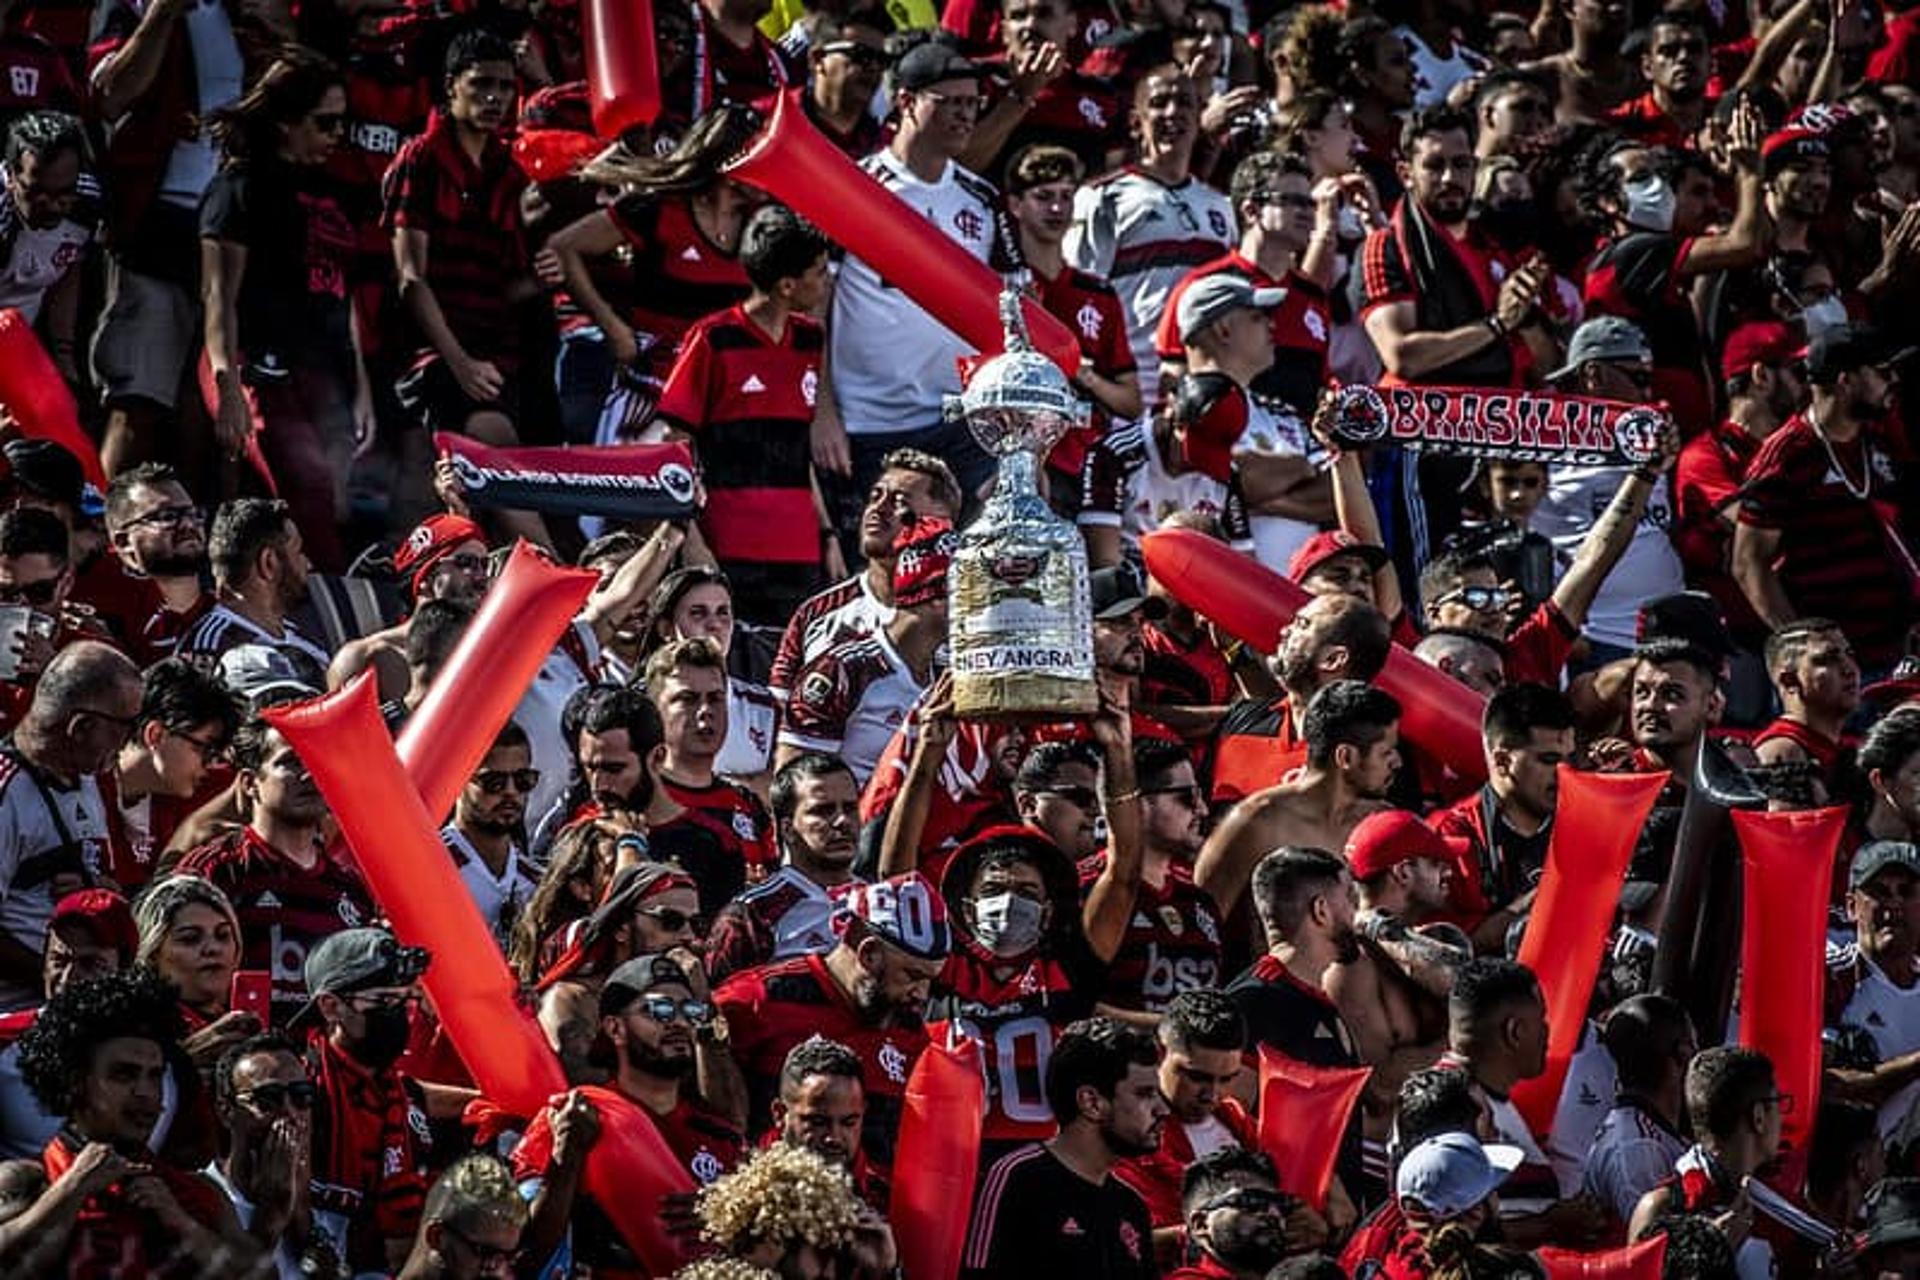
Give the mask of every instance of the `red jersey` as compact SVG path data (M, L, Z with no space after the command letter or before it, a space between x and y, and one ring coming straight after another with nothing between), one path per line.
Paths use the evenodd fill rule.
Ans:
M1194 885L1192 867L1177 863L1169 866L1164 883L1157 888L1141 880L1127 931L1110 969L1100 998L1104 1003L1127 1010L1163 1013L1174 997L1183 992L1222 985L1222 919L1212 896ZM1104 850L1083 861L1079 867L1082 897L1089 893L1107 863Z
M737 852L751 879L760 879L780 862L770 812L752 789L717 774L711 784L701 788L663 777L662 783L668 795L677 803L706 816L726 829L729 852Z
M1212 799L1215 804L1237 800L1277 784L1306 762L1306 741L1298 733L1289 700L1284 696L1268 701L1244 700L1231 704L1219 728L1214 764Z
M628 318L642 355L635 371L644 380L663 382L671 369L682 338L700 318L726 310L747 297L751 286L736 256L719 248L700 230L685 199L657 200L627 195L607 208L609 216L631 249L633 275L646 286L638 291Z
M1319 284L1293 271L1276 280L1236 249L1195 269L1173 286L1155 332L1155 348L1161 359L1186 360L1186 350L1179 334L1176 311L1185 290L1200 279L1225 272L1248 279L1257 289L1280 288L1286 296L1269 315L1275 362L1253 380L1249 390L1267 403L1279 402L1303 418L1311 416L1326 378L1332 320L1331 299Z
M944 870L946 856L968 836L994 823L1020 821L1010 794L997 773L992 749L1002 738L1003 728L981 722L960 720L928 799L928 812L920 840L920 870L937 883ZM908 720L897 729L884 748L861 794L860 813L862 823L883 822L905 785L913 749L913 724Z
M712 551L720 561L817 565L820 559L819 523L813 500L810 437L825 337L819 322L803 314L790 315L779 338L770 337L738 304L697 322L683 337L656 408L660 418L694 438L709 495L700 524Z
M375 907L358 871L340 845L319 848L314 866L303 867L268 843L250 827L243 827L187 852L175 870L204 877L226 892L238 916L244 941L243 969L269 971L273 981L272 1002L275 1023L283 1025L307 999L303 968L310 948L341 929L364 926L376 917Z
M704 1186L736 1167L746 1150L745 1137L723 1117L684 1091L674 1108L662 1115L655 1114L636 1101L606 1088L593 1088L587 1094L596 1107L626 1107L643 1113L699 1185ZM547 1111L543 1110L532 1118L511 1158L517 1180L546 1176L552 1165L553 1137Z
M1588 316L1620 315L1637 323L1645 333L1654 360L1654 398L1667 400L1674 420L1684 435L1690 435L1710 425L1712 403L1701 358L1702 341L1687 291L1690 277L1682 272L1694 239L1667 233L1633 231L1604 243L1590 265L1583 292Z
M312 1120L311 1202L316 1227L330 1236L351 1269L385 1268L384 1241L414 1235L429 1182L424 1172L431 1142L423 1100L413 1082L396 1071L374 1072L335 1047L319 1028L308 1033L307 1066L317 1091Z
M765 1117L788 1051L816 1033L847 1046L863 1061L863 1085L869 1101L863 1144L869 1158L883 1170L890 1167L902 1100L910 1069L927 1042L927 1029L919 1022L877 1026L855 1006L830 975L821 956L807 955L734 974L713 993L716 1004L727 1021L732 1052L747 1077L757 1117Z
M1187 1126L1170 1115L1163 1124L1159 1148L1151 1154L1123 1159L1114 1166L1113 1175L1133 1189L1147 1205L1155 1230L1184 1223L1181 1191L1186 1170L1197 1158ZM1234 1144L1251 1150L1259 1147L1256 1122L1236 1099L1222 1098L1212 1116L1227 1128Z
M144 831L131 824L121 799L116 775L110 770L96 776L109 831L103 872L128 895L152 879L157 861L181 823L204 805L226 790L233 778L231 768L220 764L210 769L199 790L188 798L154 795L146 798Z
M81 110L83 100L68 61L47 39L25 31L0 32L0 119L10 120L28 111L50 109L76 114Z
M1647 147L1665 147L1687 150L1694 149L1693 135L1683 128L1658 105L1652 90L1639 97L1618 106L1608 113L1608 121ZM1709 112L1713 104L1709 101Z
M1782 715L1759 731L1752 740L1752 745L1757 748L1772 740L1783 739L1798 745L1829 779L1845 748L1843 743L1827 737L1809 726Z
M1504 674L1508 683L1532 682L1556 688L1580 633L1551 600L1545 600L1505 640Z
M1082 355L1100 375L1113 379L1136 372L1136 363L1129 342L1125 315L1119 297L1110 284L1096 276L1067 265L1056 277L1046 278L1036 271L1032 274L1042 308L1065 323L1076 336ZM1078 479L1085 456L1106 430L1109 414L1096 404L1088 427L1069 430L1055 445L1045 464L1055 472Z
M1191 648L1155 624L1149 623L1142 628L1142 638L1148 659L1142 682L1141 701L1146 704L1225 706L1234 700L1235 685L1230 664L1211 636L1203 628Z
M1077 924L1055 935L1064 942L1011 967L983 952L967 938L956 936L954 950L929 996L929 1020L953 1020L982 1047L988 1108L982 1136L985 1141L1044 1140L1058 1131L1045 1090L1047 1068L1055 1038L1071 1022L1091 1015L1107 976L1107 966L1092 953ZM1012 968L1004 978L995 971Z
M1755 612L1730 572L1732 528L1742 485L1762 442L1737 425L1725 419L1709 431L1700 433L1684 445L1677 459L1673 481L1675 527L1673 541L1686 569L1687 581L1710 592L1735 634L1756 635L1764 631Z
M123 1181L88 1199L80 1209L63 1251L64 1265L55 1274L78 1280L190 1280L204 1274L200 1260L180 1250L178 1239L158 1227L152 1213L129 1202ZM153 1159L147 1166L165 1185L189 1216L204 1224L216 1224L232 1216L231 1202L206 1176L177 1168L163 1159ZM85 1142L65 1128L42 1150L41 1163L49 1183L58 1181L73 1164Z

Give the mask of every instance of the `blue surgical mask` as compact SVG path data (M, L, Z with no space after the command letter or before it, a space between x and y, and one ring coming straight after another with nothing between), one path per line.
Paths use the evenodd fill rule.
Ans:
M1626 219L1629 225L1637 230L1664 233L1672 229L1675 214L1676 194L1663 176L1652 173L1638 175L1623 185L1623 193L1626 204Z
M1846 323L1849 318L1843 299L1836 295L1829 295L1802 309L1801 317L1809 341L1824 331Z

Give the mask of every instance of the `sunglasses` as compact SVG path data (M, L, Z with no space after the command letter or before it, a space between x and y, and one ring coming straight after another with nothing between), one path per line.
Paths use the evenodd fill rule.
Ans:
M317 1095L316 1086L310 1082L300 1081L282 1084L276 1083L263 1084L235 1094L236 1098L260 1111L279 1111L289 1107L303 1111L311 1109Z
M518 794L527 794L536 789L542 774L538 769L528 768L519 770L482 770L475 773L472 780L485 795L501 795L510 788Z
M695 999L679 1000L662 996L641 996L628 1006L627 1013L637 1009L656 1022L665 1023L678 1018L694 1026L704 1026L710 1018L712 1006L709 1002Z
M1500 587L1467 586L1452 591L1441 597L1440 603L1458 601L1475 612L1494 612L1506 608L1509 602L1509 593Z
M1155 796L1171 796L1184 800L1191 806L1196 808L1204 806L1205 800L1204 792L1197 783L1145 789L1141 792L1142 797Z
M698 919L697 915L666 907L644 907L638 909L637 914L645 915L656 922L665 932L676 933L694 926Z
M0 604L50 605L56 600L60 585L58 577L22 584L0 585Z
M823 58L830 55L840 55L860 66L884 66L889 61L884 51L852 40L830 41L820 46L819 53Z
M1285 1194L1274 1190L1254 1187L1241 1187L1221 1194L1206 1202L1203 1210L1207 1212L1228 1209L1252 1213L1274 1212L1285 1213L1289 1198Z
M1083 810L1097 810L1100 806L1099 797L1093 788L1075 785L1062 785L1040 789L1036 794L1055 796Z

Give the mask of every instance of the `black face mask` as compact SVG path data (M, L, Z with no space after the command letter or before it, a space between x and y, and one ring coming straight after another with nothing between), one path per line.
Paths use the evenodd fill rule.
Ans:
M406 1050L410 1036L409 1008L403 1004L398 1006L369 1008L364 1012L365 1030L353 1048L353 1056L366 1066L376 1070L383 1070L391 1066Z

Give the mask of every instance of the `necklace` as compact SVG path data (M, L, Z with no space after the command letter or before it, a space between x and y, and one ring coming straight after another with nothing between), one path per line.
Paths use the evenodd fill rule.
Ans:
M1858 488L1849 477L1837 454L1815 415L1813 407L1809 405L1806 416L1809 427L1819 440L1840 482L1850 495L1858 500L1867 500L1871 492L1873 480L1873 471L1866 444L1862 441L1862 480Z

